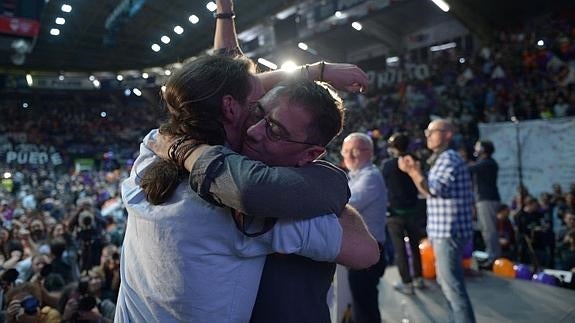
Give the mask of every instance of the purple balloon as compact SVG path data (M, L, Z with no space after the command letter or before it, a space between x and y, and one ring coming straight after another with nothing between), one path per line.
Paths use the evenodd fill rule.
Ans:
M465 259L470 258L472 257L473 249L473 242L472 240L468 240L470 241L464 246L463 251L463 258Z
M555 286L556 284L556 278L553 276L542 272L536 273L538 274L533 275L533 280L535 280L537 282L548 285Z
M514 266L515 276L516 279L527 280L531 280L533 275L533 274L528 266L524 264L519 264Z

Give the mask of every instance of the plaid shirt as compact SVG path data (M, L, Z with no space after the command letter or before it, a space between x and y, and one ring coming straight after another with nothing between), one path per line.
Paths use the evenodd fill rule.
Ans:
M428 177L428 185L431 195L427 200L427 213L428 217L427 226L427 231L430 238L448 238L453 237L470 238L473 232L472 223L472 210L474 201L473 196L472 184L469 169L459 155L453 150L449 149L440 154L430 171Z

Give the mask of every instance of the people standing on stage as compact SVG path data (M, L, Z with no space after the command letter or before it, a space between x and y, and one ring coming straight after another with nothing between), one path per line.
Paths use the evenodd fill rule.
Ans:
M399 169L398 164L399 157L408 155L408 148L410 139L405 133L395 133L388 140L388 151L393 157L384 161L382 165L382 173L387 189L389 203L387 225L389 235L394 247L395 260L402 282L396 282L393 286L397 291L407 294L414 294L414 288L425 288L422 276L421 259L419 249L419 243L424 235L422 225L426 219L417 211L418 197L418 190L409 175ZM409 263L404 237L409 237L409 247L411 252L413 268L413 277L410 272Z
M419 162L410 156L404 156L399 159L399 168L411 177L419 191L427 197L427 232L433 246L436 262L437 280L447 301L449 322L466 323L475 322L475 318L472 305L465 285L462 261L464 247L472 237L473 231L472 221L473 205L473 195L472 184L469 169L458 153L448 147L455 133L453 125L445 119L439 119L431 122L425 132L427 140L427 146L433 153L428 162L431 168L427 177L422 173Z
M344 139L341 151L345 166L349 171L349 185L351 192L350 204L359 211L365 221L368 228L378 242L380 249L380 261L366 269L356 270L349 268L348 273L349 284L352 296L352 306L354 321L360 323L381 322L381 316L379 311L378 290L379 281L384 274L386 266L384 247L386 232L387 192L383 177L380 171L372 162L374 154L374 146L371 138L367 134L355 132L349 135Z
M477 158L476 162L469 166L472 175L475 198L476 211L478 224L484 241L488 257L484 266L491 269L491 264L501 256L501 251L497 229L497 221L496 216L500 203L500 197L497 185L498 171L498 164L492 157L495 150L493 142L485 140L479 140L474 147L474 154Z

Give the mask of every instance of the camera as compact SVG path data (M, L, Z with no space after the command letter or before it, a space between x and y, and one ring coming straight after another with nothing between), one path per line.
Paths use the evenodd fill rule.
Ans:
M97 301L95 297L89 295L89 277L82 277L79 282L78 287L78 292L80 296L78 300L78 311L91 311L97 305Z
M82 211L78 216L78 223L81 229L82 230L86 230L91 229L94 227L95 223L95 219L93 213L88 211Z
M31 295L30 295L23 298L20 302L25 314L31 315L35 315L38 311L40 304L39 300L35 297Z

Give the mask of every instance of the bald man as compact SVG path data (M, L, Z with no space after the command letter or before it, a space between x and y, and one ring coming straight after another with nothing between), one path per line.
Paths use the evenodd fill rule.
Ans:
M462 263L463 249L472 237L473 230L472 225L473 195L472 184L469 170L464 161L455 150L448 148L454 134L454 127L450 122L444 119L438 119L430 123L425 131L427 146L433 153L428 162L432 166L426 179L422 172L419 163L410 156L401 157L398 162L398 167L409 175L420 192L427 197L427 232L433 246L436 260L436 266L437 280L448 303L449 322L466 323L475 321L472 305L465 286Z

